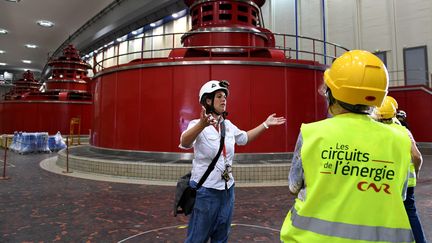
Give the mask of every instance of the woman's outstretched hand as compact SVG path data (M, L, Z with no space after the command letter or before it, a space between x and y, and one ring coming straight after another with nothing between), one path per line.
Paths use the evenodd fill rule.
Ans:
M271 114L266 120L265 123L268 127L273 126L284 124L286 122L286 118L282 117L275 117L276 113Z

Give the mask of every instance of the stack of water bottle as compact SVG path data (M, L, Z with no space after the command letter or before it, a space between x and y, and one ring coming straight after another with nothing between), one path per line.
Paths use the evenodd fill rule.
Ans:
M63 139L60 132L57 132L56 135L52 136L49 136L48 141L48 145L50 150L53 151L58 151L64 148L66 148L66 144Z
M46 152L57 151L61 149L67 147L63 140L59 131L55 136L49 136L47 132L28 133L24 132L15 132L12 140L12 144L10 145L9 149L18 153L22 154L38 152Z

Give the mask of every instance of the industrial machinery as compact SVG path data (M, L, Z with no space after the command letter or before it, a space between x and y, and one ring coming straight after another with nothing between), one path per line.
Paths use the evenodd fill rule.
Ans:
M78 117L81 119L81 129L82 133L87 133L90 129L92 117L91 115L92 109L91 79L87 77L87 70L91 67L80 58L77 50L71 44L63 50L63 55L56 59L52 59L48 63L52 70L52 75L43 85L34 79L33 75L29 70L23 74L23 78L14 82L14 87L5 96L5 100L0 101L0 134L12 134L16 131L35 132L47 132L50 134L55 134L59 131L63 134L69 134L70 119Z
M180 133L185 130L189 121L198 117L201 108L197 101L198 91L202 84L209 80L227 80L231 83L228 104L229 119L242 129L249 130L264 121L268 115L273 113L287 118L286 125L270 129L261 137L248 146L236 148L239 153L286 153L292 151L302 122L310 122L325 118L327 113L325 101L317 91L322 82L323 72L326 68L325 62L346 51L346 49L334 44L310 38L301 39L303 50L295 44L302 37L290 35L275 34L264 28L260 8L266 2L262 0L244 1L238 0L184 0L190 10L192 29L180 37L181 47L174 46L166 57L161 56L166 49L154 50L141 49L141 58L136 58L128 62L122 62L126 53L96 61L94 119L90 143L96 147L120 150L131 150L155 152L185 152L178 148ZM155 36L153 41L174 42L177 36ZM144 44L152 41L150 36L141 37ZM326 49L332 50L331 55L322 51ZM106 53L106 49L97 53ZM136 57L136 52L130 55ZM153 57L147 57L150 52Z

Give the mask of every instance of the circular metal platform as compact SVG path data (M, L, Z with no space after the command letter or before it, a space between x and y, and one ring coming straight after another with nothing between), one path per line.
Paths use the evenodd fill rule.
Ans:
M61 167L66 168L67 163L70 170L98 174L137 179L141 179L165 182L176 182L178 178L191 170L193 153L182 153L152 152L117 150L107 149L86 145L69 148L69 155L66 149L59 151L56 164ZM258 154L237 154L234 159L233 164L233 172L237 183L265 184L278 182L287 183L288 173L292 156L292 153L262 153Z

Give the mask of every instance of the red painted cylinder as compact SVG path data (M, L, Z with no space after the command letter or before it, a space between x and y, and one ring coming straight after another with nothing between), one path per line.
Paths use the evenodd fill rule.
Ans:
M138 150L156 152L185 152L178 148L180 134L186 129L188 122L199 117L201 106L198 101L198 93L201 86L209 80L228 80L230 84L230 95L227 102L228 118L241 129L248 130L262 123L271 113L288 118L285 126L273 127L267 131L257 140L245 147L237 147L237 153L272 153L292 151L302 122L310 122L326 117L326 106L324 98L318 95L317 88L321 85L325 66L315 61L316 56L329 57L325 54L315 52L315 48L304 52L312 55L314 61L291 59L291 50L287 39L293 36L280 35L278 40L283 42L276 48L274 34L261 26L260 9L265 0L246 1L240 0L184 0L190 8L193 29L182 36L183 48L174 48L167 58L136 59L128 63L103 69L95 75L94 112L94 121L90 140L93 146L122 150ZM312 42L312 47L321 42L310 38L304 42ZM105 60L101 60L96 66L103 66ZM143 53L153 52L153 50L143 50Z
M190 121L198 117L201 107L198 102L198 92L202 84L211 79L225 79L231 83L227 106L229 114L228 118L241 129L248 130L260 124L272 113L287 117L286 126L273 127L251 144L237 149L239 153L284 152L292 151L302 122L314 121L326 117L325 101L317 92L319 86L322 82L323 66L316 63L303 61L292 62L286 61L283 65L275 62L250 62L226 59L222 61L207 61L205 65L201 62L185 59L184 62L157 62L145 67L138 65L122 65L121 70L98 74L96 80L94 120L91 138L91 143L98 147L127 150L139 150L161 152L181 152L178 148L180 135Z
M64 49L63 56L51 61L47 64L52 67L53 73L46 83L44 93L39 90L41 85L28 72L24 73L24 78L16 82L16 87L6 94L6 101L0 101L0 134L10 134L16 131L35 132L47 132L51 134L55 134L59 131L63 134L69 134L70 130L70 120L73 118L80 118L82 134L88 134L91 126L92 118L92 99L90 91L90 80L87 76L87 69L91 67L79 58L78 52L71 44Z
M54 101L46 100L16 100L0 102L0 134L12 134L16 131L35 132L47 132L50 134L54 134L59 131L63 134L69 134L69 126L71 118L77 117L81 117L81 128L82 134L88 134L89 130L91 127L92 117L91 113L92 109L92 102L86 101L62 101L58 100Z
M185 47L195 47L207 51L210 46L212 52L227 52L227 50L234 50L238 52L254 51L264 47L274 47L273 34L268 30L263 28L260 17L260 6L265 3L265 0L257 1L232 1L234 0L203 1L199 0L195 1L184 1L190 8L190 12L192 24L192 29L182 37L182 42ZM235 46L254 47L252 48L238 48L226 49L225 46Z
M394 87L389 88L389 95L393 97L397 100L398 104L398 109L403 110L407 113L407 120L410 129L413 134L416 141L419 142L430 142L432 138L432 130L429 123L432 119L432 113L429 112L432 105L432 89L428 87L421 85L415 85L417 86Z

